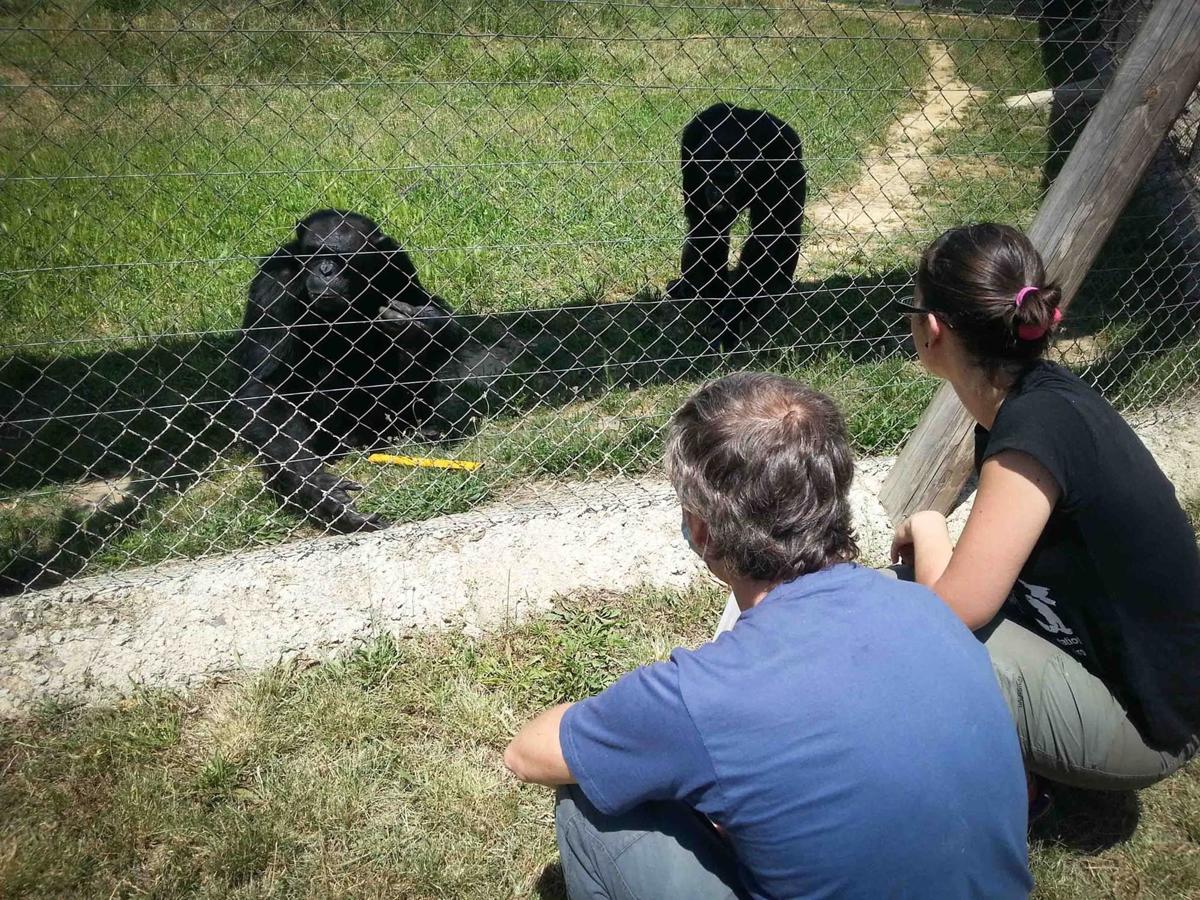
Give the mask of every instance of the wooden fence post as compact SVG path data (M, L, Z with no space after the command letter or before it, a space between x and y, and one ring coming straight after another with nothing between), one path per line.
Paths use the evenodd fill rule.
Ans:
M1200 2L1196 0L1156 0L1118 70L1040 208L1028 235L1045 260L1049 278L1061 284L1064 307L1072 299L1174 120L1178 117L1200 78ZM894 523L920 509L951 510L972 468L972 421L947 384L937 394L907 442L881 490L881 501Z

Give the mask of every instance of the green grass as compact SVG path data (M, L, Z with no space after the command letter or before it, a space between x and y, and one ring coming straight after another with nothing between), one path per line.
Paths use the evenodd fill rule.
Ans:
M934 34L946 44L961 79L979 90L1008 95L1040 90L1047 86L1037 43L1037 27L1034 22L990 15L977 17L931 17L930 21Z
M813 184L829 190L853 176L860 147L881 132L925 68L919 52L897 57L890 47L923 34L891 17L868 17L843 10L773 18L753 9L659 12L609 7L599 23L578 13L553 16L553 4L504 6L514 17L506 22L450 21L436 5L384 12L371 32L338 33L326 15L299 12L281 21L263 10L232 14L211 8L186 17L187 32L171 13L149 6L135 20L138 32L86 32L53 13L25 20L37 25L67 27L48 42L38 31L10 36L1 51L28 79L83 88L50 88L0 128L0 163L10 178L0 203L0 269L22 272L5 289L5 323L14 342L236 328L254 263L315 206L334 205L366 210L414 250L427 283L464 309L496 311L627 296L673 275L682 234L676 136L689 116L716 99L766 106L801 126ZM118 14L97 12L79 22L93 30L125 21ZM407 33L410 28L481 31L472 37ZM347 27L364 29L377 17L360 12ZM553 38L497 37L482 33L552 35ZM62 271L64 261L98 267Z
M483 314L484 330L538 339L541 357L511 378L525 382L460 445L380 448L484 461L475 475L371 467L356 457L338 466L367 485L360 505L402 522L462 511L540 478L569 479L644 473L657 465L662 423L677 402L705 378L741 367L775 368L812 381L844 404L858 451L893 452L915 424L935 385L902 357L897 323L880 310L906 283L914 254L934 233L967 220L996 219L1028 225L1040 200L1046 125L1042 114L1007 110L1004 95L1043 87L1034 24L998 17L900 15L870 6L783 11L748 2L692 9L615 4L370 2L185 7L161 0L115 0L60 9L14 0L0 7L0 25L23 26L0 36L0 316L9 355L0 355L0 452L0 579L26 583L48 565L62 577L243 549L318 533L265 496L246 456L233 449L220 410L237 377L226 362L254 266L310 208L331 204L368 211L411 249L426 283L460 309ZM677 133L693 112L718 98L770 109L796 125L804 140L811 204L836 194L860 177L860 161L899 114L912 108L928 72L929 37L947 46L962 79L989 93L932 154L914 226L841 259L815 253L800 265L804 298L772 311L742 352L722 359L697 332L695 312L652 303L677 266L683 226L678 187ZM1111 299L1132 290L1155 295L1162 256L1136 226L1114 239L1108 267L1089 282L1070 324L1117 350L1127 336L1138 353L1114 355L1091 373L1125 407L1159 401L1195 384L1195 344L1186 322L1166 334L1151 308L1131 312ZM127 477L159 488L113 516L90 517L65 499L62 488L74 482ZM519 312L558 309L542 328Z
M289 665L189 695L145 691L114 707L70 708L48 706L32 717L0 725L0 806L0 895L36 897L88 896L251 897L562 898L549 790L515 785L499 765L502 748L523 720L544 706L597 692L628 668L707 639L723 601L722 592L706 586L680 594L640 591L564 599L555 614L475 639L454 633L379 639L319 666ZM1169 780L1137 795L1060 794L1057 811L1032 841L1031 858L1041 900L1134 896L1172 900L1200 893L1200 764L1195 763Z
M255 264L311 208L329 204L367 210L412 249L425 281L462 310L487 312L497 329L524 327L512 311L569 304L583 310L556 318L550 333L565 336L525 395L554 394L545 410L518 403L519 419L500 415L452 454L487 462L470 478L347 464L353 475L370 483L362 505L404 521L465 509L528 478L637 473L655 464L661 425L672 406L705 376L751 363L766 364L791 342L816 348L788 362L850 402L860 448L887 449L912 422L928 385L893 383L909 369L901 363L856 359L851 325L881 333L869 304L884 302L898 255L835 273L827 260L806 273L825 315L778 323L755 344L763 354L717 360L687 317L633 305L605 329L585 321L595 303L653 295L675 272L682 233L678 184L677 131L696 110L718 98L771 109L801 127L814 195L837 190L856 177L861 149L878 138L924 77L923 23L845 9L768 13L751 5L690 11L601 4L585 14L562 4L510 4L461 12L440 4L325 6L232 9L209 3L181 19L171 4L137 1L62 12L11 4L7 22L25 25L0 44L0 77L16 87L31 79L45 90L0 92L10 109L0 129L0 161L7 176L0 202L0 317L16 354L0 361L10 431L0 437L15 456L0 477L16 502L0 507L4 568L16 578L50 560L65 575L242 548L313 532L265 498L218 418L235 376L224 363ZM64 507L57 485L130 473L175 487L136 505L116 529ZM906 405L864 404L876 388Z

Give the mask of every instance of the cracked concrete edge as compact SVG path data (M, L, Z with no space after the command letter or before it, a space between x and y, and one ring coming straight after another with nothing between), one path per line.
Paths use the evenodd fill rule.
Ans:
M10 598L0 605L0 713L11 713L43 697L56 695L88 700L116 695L142 684L183 688L220 674L258 669L295 655L321 655L380 633L452 626L472 628L495 625L549 608L557 595L600 589L623 591L645 584L683 589L701 572L678 537L678 515L669 486L651 480L558 487L558 491L535 490L516 503L389 529L376 534L322 538L196 563L178 563L117 575L83 579L61 587Z

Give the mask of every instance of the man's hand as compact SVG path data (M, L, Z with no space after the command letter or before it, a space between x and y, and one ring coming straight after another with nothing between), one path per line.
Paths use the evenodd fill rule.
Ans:
M503 757L504 765L521 781L551 786L576 783L562 753L559 732L564 713L572 705L568 703L550 708L526 724L508 746Z

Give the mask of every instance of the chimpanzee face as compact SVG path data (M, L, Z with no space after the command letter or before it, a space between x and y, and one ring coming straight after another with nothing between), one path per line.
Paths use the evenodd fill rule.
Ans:
M373 288L383 289L384 273L389 269L391 252L401 252L398 245L384 234L372 220L358 214L324 211L310 216L298 225L296 255L303 267L301 275L305 295L316 310L328 316L368 303Z

